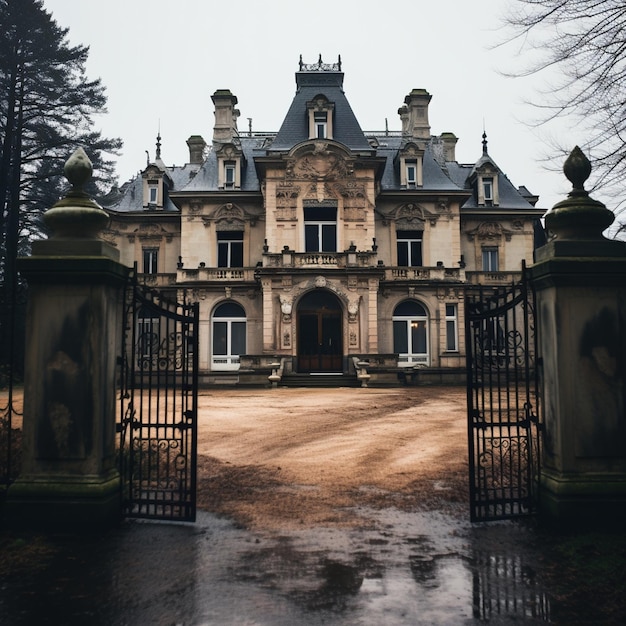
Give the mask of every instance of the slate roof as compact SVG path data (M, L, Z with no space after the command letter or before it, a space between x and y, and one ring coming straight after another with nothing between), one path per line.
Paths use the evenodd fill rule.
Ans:
M407 191L400 184L400 174L397 159L398 152L409 139L399 134L363 133L343 90L343 73L339 71L307 71L296 72L296 93L278 133L244 133L233 141L242 149L244 163L241 173L241 188L225 193L260 192L260 183L255 165L255 157L269 156L290 151L295 146L309 139L307 104L321 94L334 104L333 139L355 152L385 159L381 180L381 191ZM475 164L460 164L456 162L444 162L441 140L433 136L426 144L423 159L423 185L417 192L450 193L467 193L468 197L461 208L466 210L534 209L528 199L534 198L525 187L516 189L487 153L486 135L483 135L483 153ZM211 149L203 164L188 164L182 167L168 167L159 159L155 164L169 175L173 184L169 192L197 193L218 192L218 163L216 153ZM469 184L473 173L488 160L498 172L499 205L492 207L479 206L475 189ZM121 189L124 197L110 209L121 212L143 211L142 178L140 174ZM168 196L163 212L174 212L178 210Z
M343 144L354 151L365 151L371 153L372 149L363 132L350 106L343 90L343 80L344 74L340 72L328 72L304 71L296 73L297 91L281 127L268 152L288 151L296 145L309 139L309 130L306 104L321 94L334 104L333 121L333 139Z

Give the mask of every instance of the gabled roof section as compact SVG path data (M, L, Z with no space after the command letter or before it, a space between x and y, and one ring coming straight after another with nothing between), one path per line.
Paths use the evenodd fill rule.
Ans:
M351 150L369 153L373 152L347 99L343 90L343 81L344 75L341 69L341 58L337 64L324 64L320 56L318 63L310 65L304 63L300 59L300 69L296 74L297 91L281 127L267 153L288 151L296 145L309 139L309 131L307 113L307 103L321 95L334 105L333 132L333 140L343 144Z

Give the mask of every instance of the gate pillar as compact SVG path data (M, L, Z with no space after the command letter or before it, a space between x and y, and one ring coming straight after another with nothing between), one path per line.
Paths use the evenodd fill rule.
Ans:
M540 352L543 358L543 378L545 438L542 460L539 508L545 519L562 524L626 520L626 243L603 238L602 233L614 221L614 215L601 203L590 198L583 186L591 171L590 163L577 146L564 164L564 172L574 186L567 199L556 204L544 217L551 240L536 251L536 262L530 271L536 292L537 318Z
M65 174L74 187L65 197L44 214L44 220L52 232L50 239L34 243L32 256L20 259L20 269L30 285L27 319L24 397L22 471L8 492L6 510L9 523L32 526L54 527L106 525L120 519L120 492L115 446L116 402L115 394L116 358L120 344L122 296L128 270L118 262L118 250L96 237L109 221L107 213L80 190L91 175L91 162L80 148L66 163Z

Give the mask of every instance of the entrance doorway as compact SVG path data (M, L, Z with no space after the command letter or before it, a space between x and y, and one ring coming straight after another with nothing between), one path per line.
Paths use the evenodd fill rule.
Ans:
M302 373L316 373L343 372L342 310L340 302L336 296L326 291L318 290L309 293L303 297L298 306L297 323L297 331L298 371Z

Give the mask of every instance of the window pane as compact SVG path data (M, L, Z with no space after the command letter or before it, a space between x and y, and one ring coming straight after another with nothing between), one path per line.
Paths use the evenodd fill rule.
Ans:
M446 350L451 351L457 350L456 337L456 321L447 320L446 323Z
M407 300L397 305L393 312L394 316L421 316L426 317L427 313L425 309L422 305L417 302L409 300Z
M305 251L310 252L315 252L319 251L319 228L317 224L305 224Z
M411 321L411 330L412 352L414 354L426 354L426 321Z
M213 326L213 355L227 355L227 322L220 322L214 321Z
M394 352L397 353L405 354L409 352L408 345L407 326L407 322L403 321L393 321Z
M246 322L232 322L231 327L231 355L241 355L246 353Z
M217 307L214 313L213 317L239 317L243 318L246 317L245 310L239 304L232 302L225 302Z
M231 242L231 252L230 267L243 267L243 242Z
M322 227L322 251L327 252L336 252L336 225L323 224Z
M404 241L398 241L397 244L398 262L398 266L409 266L408 242Z
M229 244L226 242L218 242L218 267L228 267L228 252Z
M411 241L411 252L410 265L414 267L422 265L421 241Z

